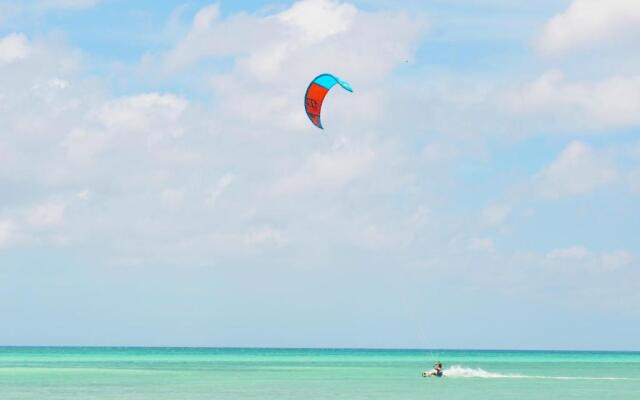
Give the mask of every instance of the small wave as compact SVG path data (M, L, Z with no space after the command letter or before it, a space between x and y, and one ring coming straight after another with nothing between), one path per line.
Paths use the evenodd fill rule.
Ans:
M542 379L565 380L638 380L633 378L615 377L581 377L559 376L543 376L535 375L507 374L490 372L480 368L469 368L455 365L444 370L444 376L454 378L474 378L497 379Z

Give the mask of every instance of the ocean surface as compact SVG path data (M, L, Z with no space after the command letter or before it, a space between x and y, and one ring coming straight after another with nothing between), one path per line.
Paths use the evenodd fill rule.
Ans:
M272 349L154 348L98 348L0 347L0 400L25 399L125 399L129 400L166 399L304 399L466 399L582 399L640 399L640 353L435 350ZM438 360L445 364L445 378L423 378L420 374Z

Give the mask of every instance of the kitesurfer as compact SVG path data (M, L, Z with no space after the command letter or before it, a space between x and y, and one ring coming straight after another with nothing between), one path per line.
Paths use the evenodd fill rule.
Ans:
M441 362L437 362L434 366L434 367L433 371L429 372L427 376L443 377L443 365Z

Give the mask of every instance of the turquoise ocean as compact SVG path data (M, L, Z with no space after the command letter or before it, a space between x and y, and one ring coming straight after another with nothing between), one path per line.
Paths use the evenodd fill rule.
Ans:
M126 399L130 400L165 399L305 399L469 399L640 399L640 353L608 352L484 351L456 350L271 349L49 347L0 347L0 399ZM437 359L445 364L445 378L422 378L421 372L429 369Z

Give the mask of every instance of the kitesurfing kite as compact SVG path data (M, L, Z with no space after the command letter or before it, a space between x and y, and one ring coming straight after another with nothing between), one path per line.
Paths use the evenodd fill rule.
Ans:
M321 117L321 110L324 98L328 92L335 84L339 84L343 88L350 92L354 92L350 84L331 74L321 74L314 79L309 85L305 94L305 109L308 116L312 123L319 128L323 129L320 117Z

